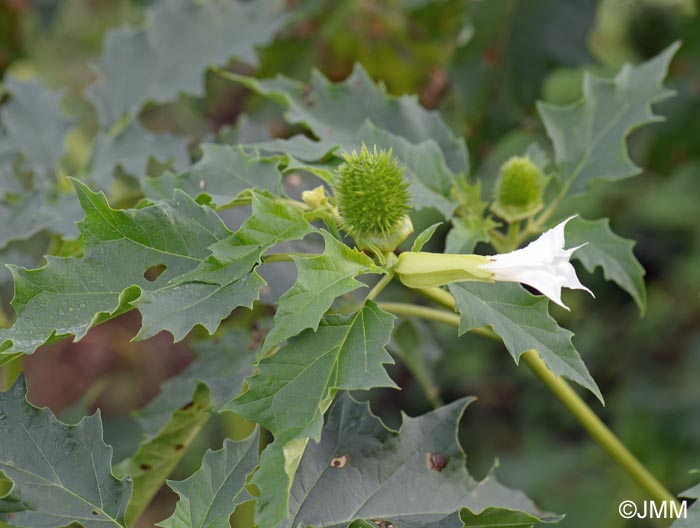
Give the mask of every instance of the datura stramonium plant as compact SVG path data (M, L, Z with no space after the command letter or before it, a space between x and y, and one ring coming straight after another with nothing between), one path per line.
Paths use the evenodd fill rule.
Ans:
M568 310L561 300L561 288L567 288L584 290L593 295L591 291L581 284L570 261L571 255L582 246L565 249L565 226L574 217L570 217L545 233L525 247L512 252L490 256L441 254L414 252L405 252L399 256L396 271L403 283L410 287L419 288L433 287L464 280L517 282L531 286L559 305Z

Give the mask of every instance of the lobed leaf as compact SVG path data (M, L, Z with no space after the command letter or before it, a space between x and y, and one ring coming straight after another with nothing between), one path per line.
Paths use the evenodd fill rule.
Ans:
M166 528L230 528L229 518L237 505L253 498L245 489L246 479L258 463L258 432L237 443L225 438L223 449L216 451L208 451L204 456L201 468L186 480L178 482L169 481L168 484L180 497L173 515L157 525Z
M298 277L296 283L278 299L274 323L263 344L262 353L264 354L276 345L308 328L316 329L321 319L337 297L355 290L365 285L354 278L361 274L380 272L370 258L356 249L352 249L336 239L326 231L322 231L325 243L324 254L313 257L293 257L298 271Z
M597 267L601 267L607 281L613 281L630 294L643 314L646 307L646 291L644 281L645 270L634 255L633 250L635 242L623 238L617 235L611 230L608 219L588 220L576 216L566 225L566 240L572 247L585 244L573 254L572 258L579 260L589 272L594 272Z
M417 528L461 528L465 526L507 526L502 522L518 520L513 526L531 526L539 522L555 522L559 518L543 514L524 494L504 487L490 474L481 483L469 475L465 466L466 457L457 439L458 426L465 409L474 398L463 398L417 418L405 417L400 431L389 430L370 412L367 404L359 404L346 394L335 401L329 412L319 445L309 445L300 462L290 494L290 518L282 526L295 527L301 524L321 528L344 528L353 522L364 521L352 526L390 526Z
M208 246L230 234L215 212L199 206L183 193L177 193L172 202L163 202L140 209L123 211L111 209L104 194L91 192L84 184L75 181L74 185L86 216L79 224L85 250L84 258L68 258L48 257L45 267L33 270L11 267L15 282L14 307L18 317L13 327L0 331L3 353L17 352L32 353L41 345L72 334L79 340L93 326L130 309L131 304L143 290L160 288L171 279L190 270L209 254ZM152 281L143 276L146 272L163 265L166 269Z
M170 197L175 189L181 189L194 198L201 202L205 201L215 207L222 207L234 201L242 192L252 189L270 192L274 194L283 194L281 182L282 176L279 166L281 161L279 157L262 158L255 154L248 153L241 147L235 147L212 144L202 144L202 158L185 172L177 175L167 174L158 178L148 179L145 186L145 194L156 198Z
M125 519L127 525L132 526L140 516L163 485L166 479L173 471L209 417L210 407L209 393L207 387L199 384L190 403L173 412L170 419L155 436L142 442L135 453L115 467L115 472L121 476L129 476L133 482L133 495L126 508Z
M212 333L223 318L228 316L235 307L242 306L251 307L265 283L255 270L261 263L263 252L282 241L300 239L314 229L304 218L303 212L294 206L272 200L256 194L253 198L253 212L236 233L210 246L211 255L188 273L174 279L160 289L146 292L133 302L143 316L142 327L137 337L143 339L150 337L165 329L179 341L198 323Z
M0 499L0 521L16 526L58 528L77 521L84 528L125 527L125 509L132 491L132 483L127 479L118 480L111 472L112 448L104 443L100 413L84 418L78 425L67 425L58 421L50 410L35 408L26 399L25 377L21 376L8 392L0 394L0 470L14 483L8 495Z
M250 77L231 75L227 77L242 83L258 93L288 108L286 117L290 123L303 123L317 136L327 153L338 146L352 143L358 131L368 119L376 127L396 136L401 136L414 145L431 139L436 142L450 170L456 174L468 172L468 154L464 141L454 135L438 113L422 107L415 96L394 97L388 94L383 84L374 82L360 64L356 64L350 76L341 83L333 84L318 71L314 71L308 85L280 75L272 79L260 80ZM293 155L305 159L302 151L294 151Z
M522 353L530 349L536 349L542 359L550 370L555 374L572 380L589 390L603 403L603 396L571 341L573 334L569 331L561 328L548 312L548 301L545 297L532 295L518 284L498 282L493 284L474 282L462 282L449 285L450 291L454 297L457 310L461 316L459 331L460 335L478 327L488 326L503 339L504 344L517 363Z
M166 133L155 134L145 129L137 119L130 123L128 127L116 135L101 132L96 136L91 155L89 170L91 180L102 189L108 189L113 180L115 169L118 167L126 173L142 180L146 176L149 159L155 159L164 164L169 164L173 170L181 170L185 168L189 160L187 148L187 139ZM172 191L167 197L172 197Z
M99 80L88 89L87 96L96 106L100 123L104 129L112 126L125 116L134 117L148 101L162 103L174 100L182 93L200 96L204 93L203 70L207 65L224 63L234 57L253 63L255 46L268 42L284 21L280 3L275 0L262 0L254 4L238 1L193 2L189 0L169 0L158 3L149 11L147 25L144 29L122 28L110 32L105 39L103 55L95 68Z
M14 326L0 331L3 355L19 352L32 353L41 345L71 335L80 340L91 327L137 306L142 315L142 328L137 337L147 338L162 330L169 330L176 339L182 339L195 325L200 324L210 332L237 306L250 306L264 283L255 271L264 251L281 240L302 237L312 229L298 208L258 196L254 200L254 215L233 236L213 210L198 205L184 193L177 191L172 200L132 210L112 210L103 193L94 193L81 183L74 183L86 217L79 223L86 254L81 258L48 257L46 266L32 271L11 267L16 284L13 305L18 316ZM156 277L149 277L149 273L163 271ZM219 242L213 253L209 248Z
M260 468L253 481L260 491L256 507L256 520L262 526L275 526L288 515L287 497L297 463L309 438L318 440L323 423L323 414L330 404L337 389L358 390L376 387L396 387L382 365L394 362L385 349L391 335L394 317L378 308L374 302L368 301L361 310L349 316L327 315L318 326L317 331L307 330L289 340L288 344L275 354L260 361L258 373L247 379L248 390L224 407L262 425L274 435L275 441L264 450L260 463Z
M600 78L588 73L584 76L582 101L563 107L542 103L538 104L539 113L554 147L557 167L565 185L571 185L572 191L583 191L593 179L617 180L638 174L641 170L630 160L625 144L626 137L634 128L663 119L652 112L650 105L672 96L674 92L666 89L661 85L666 76L670 62L680 45L676 42L656 57L638 66L625 65L613 80Z
M686 504L687 512L685 516L681 516L672 524L670 528L692 528L696 526L700 523L700 484L699 484L680 493L679 496L688 499L693 499L696 501L691 505ZM672 507L669 503L668 507Z
M7 141L11 150L21 152L30 169L43 174L53 171L65 152L65 143L68 132L74 125L74 121L66 117L60 106L63 95L61 91L51 91L36 80L22 81L9 76L4 81L5 90L11 94L11 99L0 108L0 121L6 131L5 141Z
M0 249L5 248L11 241L27 239L50 226L58 220L57 211L53 210L39 193L32 193L14 200L0 200Z

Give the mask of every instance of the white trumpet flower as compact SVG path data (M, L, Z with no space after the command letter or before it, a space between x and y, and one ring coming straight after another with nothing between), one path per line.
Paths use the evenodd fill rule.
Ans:
M551 229L543 233L540 237L523 248L512 252L488 257L489 262L478 266L482 270L492 273L493 280L500 281L517 282L531 286L556 303L569 311L569 308L561 301L561 288L584 290L594 296L590 290L581 284L570 261L571 255L586 244L564 250L565 241L564 228L574 215Z

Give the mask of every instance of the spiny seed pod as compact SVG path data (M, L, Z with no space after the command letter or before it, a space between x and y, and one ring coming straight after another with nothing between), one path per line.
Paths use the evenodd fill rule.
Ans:
M502 165L496 191L496 202L492 208L500 216L510 221L526 218L537 212L543 206L542 201L545 179L539 167L532 162L529 157L512 157Z
M414 230L408 217L410 194L408 190L408 183L404 179L404 169L392 155L391 150L377 150L376 145L371 153L364 144L361 151L344 154L344 163L338 168L339 176L336 185L339 212L343 222L343 226L355 239L359 246L372 245L383 251L391 251Z

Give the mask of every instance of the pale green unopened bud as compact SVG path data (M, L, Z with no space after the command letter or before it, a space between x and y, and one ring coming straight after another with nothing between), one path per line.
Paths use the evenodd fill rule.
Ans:
M509 221L519 220L530 217L541 209L543 205L542 199L546 180L539 167L532 162L529 157L512 157L502 165L496 191L496 201L491 207L498 215Z

